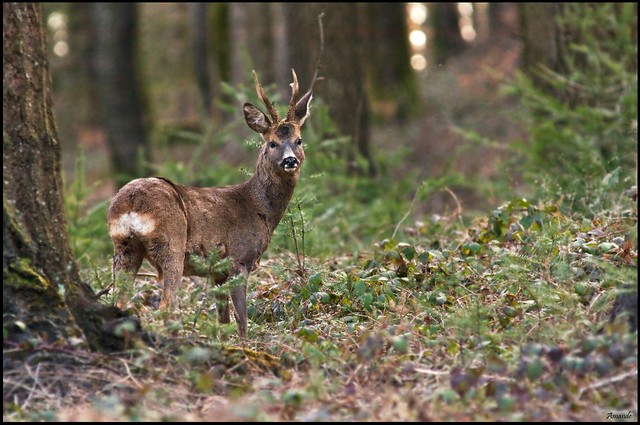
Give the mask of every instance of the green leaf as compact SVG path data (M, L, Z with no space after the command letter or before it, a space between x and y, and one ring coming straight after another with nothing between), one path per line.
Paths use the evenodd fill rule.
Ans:
M123 337L124 335L134 333L136 329L136 326L134 322L130 320L127 320L117 326L114 330L114 334L118 337Z
M398 335L391 338L391 343L393 348L397 351L402 354L406 354L408 351L408 347L409 339L407 335Z
M528 379L532 381L536 380L542 376L544 372L544 366L541 359L538 357L536 357L527 362L526 367L526 372Z
M317 332L313 329L308 327L303 327L298 331L297 335L303 339L309 342L317 342L318 340L318 336Z
M532 215L527 215L520 220L520 223L525 230L529 229L533 223L534 221L534 219Z
M285 405L290 406L297 408L301 407L302 404L305 398L305 394L303 391L295 389L289 389L283 393L282 397L282 401Z
M367 292L360 297L359 298L365 309L369 310L373 301L373 296L371 293Z
M447 297L445 293L439 292L436 296L434 300L434 302L438 305L442 305L446 303L447 299Z

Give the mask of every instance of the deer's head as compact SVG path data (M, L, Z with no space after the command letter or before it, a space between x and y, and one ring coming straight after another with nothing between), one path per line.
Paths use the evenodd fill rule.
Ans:
M243 108L246 122L250 128L260 134L264 142L258 162L267 161L280 170L297 175L305 156L302 144L301 128L309 113L309 104L312 98L312 91L307 92L302 98L298 99L299 87L296 72L292 69L293 80L292 86L292 94L288 111L284 119L279 118L277 111L271 101L267 98L255 72L253 72L256 92L268 111L270 118L252 103L245 103Z

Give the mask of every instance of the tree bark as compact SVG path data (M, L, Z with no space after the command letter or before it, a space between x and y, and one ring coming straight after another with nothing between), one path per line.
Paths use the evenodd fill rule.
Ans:
M146 130L144 124L143 106L136 63L137 11L135 3L94 3L92 7L92 23L96 31L96 40L94 64L102 107L101 111L106 130L107 140L111 150L111 160L118 188L133 178L146 175L149 152Z
M313 76L320 44L318 24L318 15L323 12L324 40L324 53L319 74L325 79L313 88L317 96L322 98L329 107L329 114L336 125L340 134L351 137L351 143L346 153L349 174L377 175L377 169L370 147L370 102L365 85L366 64L364 57L366 53L363 49L365 32L364 27L362 5L354 3L291 3L286 7L290 50L290 67L295 69L301 81L301 90L306 90ZM365 161L363 166L357 159L357 155Z
M490 38L503 37L508 37L514 35L519 31L518 14L519 5L516 3L492 3L488 3L488 14Z
M282 99L288 99L291 93L289 86L291 82L291 73L288 62L289 54L289 45L287 37L287 33L288 23L286 17L286 9L287 5L284 3L269 3L269 11L271 27L272 50L271 48L274 77L278 92Z
M192 41L194 60L195 79L199 90L201 106L205 119L210 118L212 111L212 102L211 81L209 69L209 33L208 29L209 25L208 18L208 14L209 8L207 3L193 3L188 5L190 9L192 36Z
M118 350L124 347L123 339L114 335L112 324L126 317L119 310L99 304L91 288L80 280L78 270L67 240L65 219L63 209L60 167L60 147L52 108L50 75L48 65L41 3L3 3L3 10L3 280L3 326L7 334L4 340L17 342L37 338L50 342L84 335L91 348L103 350Z
M519 3L520 23L524 43L523 54L523 70L531 77L535 84L549 92L554 92L553 88L541 78L539 72L542 66L559 73L564 71L563 57L565 53L565 46L556 19L562 12L562 6L557 3Z
M255 69L259 76L262 83L269 86L275 79L272 65L273 57L269 7L269 3L231 3L229 7L230 37L232 42L231 57L231 75L233 83L251 84L252 78L251 70Z
M445 65L448 58L455 56L463 52L466 48L466 43L462 37L460 31L459 22L459 16L456 3L431 3L429 6L429 21L434 33L432 42L433 50L433 56L437 65Z
M211 47L214 60L214 74L216 77L216 82L225 81L230 81L230 56L232 45L230 38L229 23L228 15L230 5L227 3L211 3L209 6L211 10L211 17L209 23L211 31L212 43Z
M406 3L367 3L362 6L367 24L363 26L366 32L364 40L367 44L365 53L368 86L376 115L380 118L388 120L401 120L406 118L418 107L418 93L416 75L410 65L411 54L407 34Z

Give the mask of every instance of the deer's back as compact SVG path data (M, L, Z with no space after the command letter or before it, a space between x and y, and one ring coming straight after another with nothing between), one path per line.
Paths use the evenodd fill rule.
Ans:
M184 239L182 256L193 254L204 256L211 250L216 249L233 258L250 272L268 246L273 230L269 226L264 212L255 204L246 184L219 188L198 188L175 184L164 178L153 177L133 180L122 188L113 199L109 209L108 218L110 233L114 242L132 238L153 243L142 243L146 246L152 245L159 248L163 242L172 239ZM185 275L190 274L191 268L186 266Z
M114 241L128 237L149 238L160 235L175 235L186 232L186 217L181 199L171 183L164 179L153 177L136 179L123 186L113 198L108 211L108 218L109 232Z

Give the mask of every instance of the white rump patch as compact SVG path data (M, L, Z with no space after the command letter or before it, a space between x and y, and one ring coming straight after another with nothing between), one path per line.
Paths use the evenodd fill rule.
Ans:
M153 218L148 215L135 212L132 212L121 215L116 221L109 223L109 229L111 237L125 237L132 234L144 236L152 232L155 228L155 222Z

